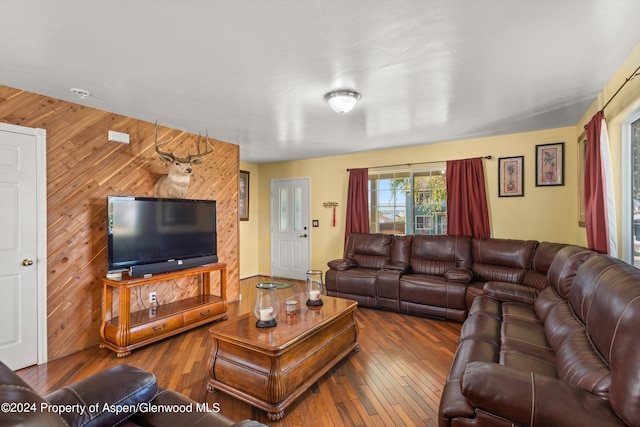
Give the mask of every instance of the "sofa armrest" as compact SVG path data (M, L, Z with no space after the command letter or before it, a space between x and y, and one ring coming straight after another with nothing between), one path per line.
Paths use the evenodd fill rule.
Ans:
M0 411L0 426L43 427L66 427L66 423L57 413L47 411L46 405L46 401L40 396L14 372L5 364L0 361L0 402L8 406L6 410Z
M533 305L540 292L538 289L527 286L504 282L491 281L493 282L487 282L483 287L484 294L500 301L510 301Z
M264 424L255 421L247 420L236 422L217 412L221 408L205 403L197 403L184 395L174 391L162 389L148 406L150 410L138 413L131 420L137 424L144 427L170 427L179 426L202 427L265 427ZM163 408L177 408L177 410L167 411L160 410Z
M520 425L538 427L555 425L580 427L590 425L605 426L626 426L612 410L608 402L556 378L548 377L490 362L472 362L467 365L462 378L462 393L474 406Z
M126 365L119 365L91 376L47 395L45 399L52 405L65 405L60 407L69 408L60 414L69 426L90 426L115 425L132 416L137 407L152 400L157 392L156 378L153 374L138 368Z
M450 282L468 283L473 279L473 274L470 270L462 268L455 268L448 271L444 274L445 279Z
M341 259L336 259L328 262L327 264L331 270L347 270L353 268L357 266L356 263L349 259L343 259L345 258Z
M393 263L389 262L384 265L383 269L387 270L400 271L398 272L404 273L408 271L409 269L409 264L407 263Z

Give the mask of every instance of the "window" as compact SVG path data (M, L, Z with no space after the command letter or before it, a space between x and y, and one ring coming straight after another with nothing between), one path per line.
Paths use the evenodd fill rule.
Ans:
M446 212L446 177L443 164L438 167L424 170L416 170L388 171L369 174L369 208L370 232L401 235L410 234L419 234L438 235L447 233Z
M636 110L622 124L622 147L621 178L621 247L620 258L627 262L640 268L640 110Z
M631 174L632 200L632 224L633 246L633 263L636 267L640 267L640 117L631 123L630 136L631 149L632 153L631 159L632 163Z

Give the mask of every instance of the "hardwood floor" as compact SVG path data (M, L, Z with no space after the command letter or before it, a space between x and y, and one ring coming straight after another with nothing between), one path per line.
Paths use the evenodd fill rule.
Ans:
M347 356L288 407L282 420L272 423L263 412L220 392L207 393L206 367L211 347L208 331L210 324L134 351L126 358L118 359L112 351L94 347L45 364L24 369L16 372L39 393L45 394L114 365L127 364L140 367L156 374L160 386L179 391L197 401L219 404L223 415L235 420L254 419L272 426L437 426L437 412L442 388L458 342L461 324L363 308L358 308L356 315L360 330L360 351ZM228 305L230 317L250 311L256 283L275 279L257 277L240 281L240 289L243 300ZM295 282L291 288L276 290L283 296L303 291L303 282Z

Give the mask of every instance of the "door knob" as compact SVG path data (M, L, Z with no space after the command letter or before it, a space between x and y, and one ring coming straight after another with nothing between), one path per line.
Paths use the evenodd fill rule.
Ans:
M302 234L304 235L299 235L299 237L301 237L306 238L307 236L307 234Z
M22 261L22 265L25 266L29 266L33 265L33 261L30 259L25 259Z

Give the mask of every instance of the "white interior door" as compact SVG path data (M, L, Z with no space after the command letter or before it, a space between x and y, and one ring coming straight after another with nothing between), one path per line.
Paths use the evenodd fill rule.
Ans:
M39 309L46 300L39 291L38 272L47 269L42 256L38 241L41 224L38 217L39 201L39 176L42 174L38 152L45 147L38 148L39 143L44 144L44 131L16 126L0 124L0 198L2 205L0 212L0 326L0 359L13 370L32 365L42 361L42 353L46 357L46 348L40 352L39 329L42 327Z
M271 276L303 280L306 279L306 273L310 268L310 211L309 178L303 178L292 179L271 180Z

